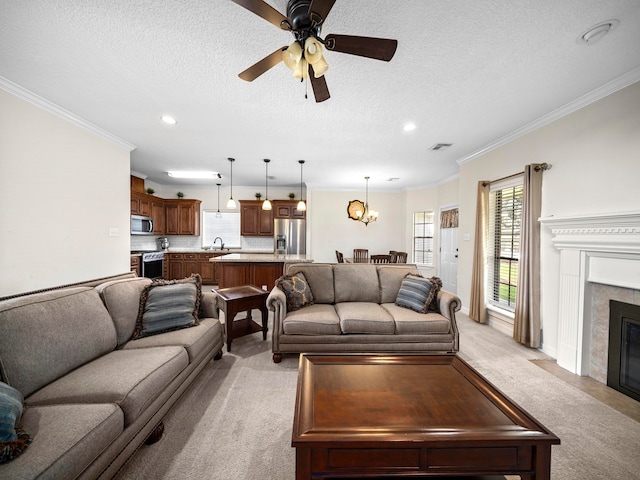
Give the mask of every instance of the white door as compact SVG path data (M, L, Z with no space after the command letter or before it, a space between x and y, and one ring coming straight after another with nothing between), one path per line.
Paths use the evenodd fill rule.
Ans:
M457 274L458 252L458 228L440 228L440 262L439 275L443 284L442 288L452 293L457 293Z

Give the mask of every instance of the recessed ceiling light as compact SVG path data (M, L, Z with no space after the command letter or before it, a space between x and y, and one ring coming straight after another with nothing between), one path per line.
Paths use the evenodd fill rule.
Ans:
M610 32L616 28L619 23L618 20L613 19L601 22L591 27L581 34L576 40L577 43L581 43L589 45L593 45L600 41L605 36Z
M413 123L408 123L404 125L403 128L404 131L412 131L416 129L416 125Z
M163 115L161 118L163 122L168 123L166 124L174 125L177 123L176 119L168 115Z
M173 178L188 179L210 179L218 177L218 172L206 171L167 171L167 175Z
M429 150L434 151L438 151L447 149L451 147L453 145L449 143L438 143L429 148Z

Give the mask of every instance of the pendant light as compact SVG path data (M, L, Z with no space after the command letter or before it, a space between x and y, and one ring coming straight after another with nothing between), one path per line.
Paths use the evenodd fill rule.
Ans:
M264 159L265 165L265 199L262 205L262 210L272 210L272 206L271 203L268 198L268 165L270 161L270 159Z
M227 203L227 209L236 209L236 203L233 198L233 163L236 159L229 157L228 160L230 163L230 187L231 189L230 198Z
M300 165L300 199L297 205L296 210L301 211L306 211L306 204L303 200L303 165L305 162L305 160L297 160Z
M222 216L219 208L220 202L220 188L221 184L219 183L217 183L217 207L216 218L221 218Z

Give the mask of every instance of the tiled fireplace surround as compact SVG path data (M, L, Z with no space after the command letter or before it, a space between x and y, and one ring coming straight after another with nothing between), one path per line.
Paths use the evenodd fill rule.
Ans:
M560 252L558 328L557 364L575 374L590 376L606 385L609 325L609 299L640 305L640 212L618 214L608 214L573 217L548 217L540 219L541 224L551 230L553 244Z

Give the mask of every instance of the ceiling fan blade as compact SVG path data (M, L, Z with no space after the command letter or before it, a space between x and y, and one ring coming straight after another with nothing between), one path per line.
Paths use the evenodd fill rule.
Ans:
M317 103L319 103L329 99L330 97L325 77L323 76L316 78L314 74L313 65L309 64L308 74L310 79L315 98Z
M321 25L325 21L327 16L331 10L336 0L312 0L309 9L310 16L312 21L314 21L317 25Z
M389 39L344 35L338 35L328 34L325 39L325 45L328 50L334 51L386 61L390 61L394 57L398 42L394 39Z
M291 27L287 18L268 4L262 0L231 0L235 3L243 7L266 20L279 28L290 30Z
M282 52L288 48L286 46L280 48L237 75L244 80L250 82L254 80L261 75L279 63L283 60Z

